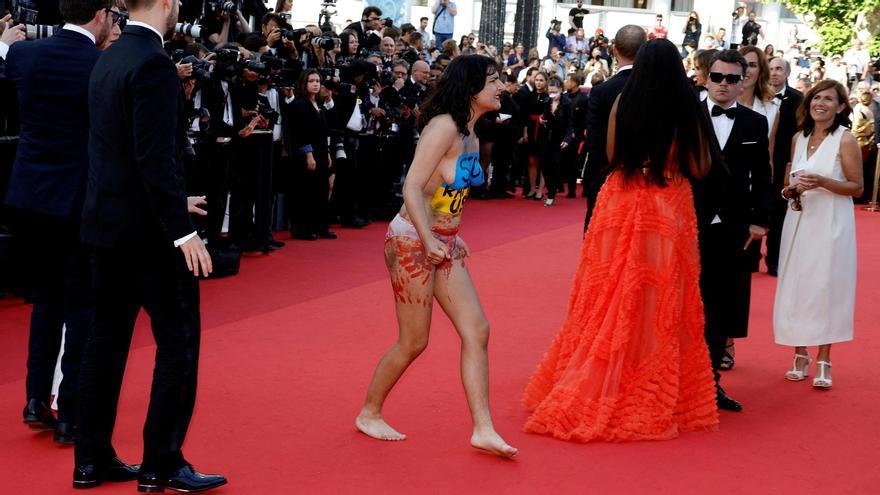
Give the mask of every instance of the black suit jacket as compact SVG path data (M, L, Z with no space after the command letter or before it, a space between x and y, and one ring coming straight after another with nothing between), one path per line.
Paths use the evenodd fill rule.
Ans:
M703 228L709 225L717 215L723 224L742 233L743 241L748 236L748 225L767 227L769 223L770 205L770 170L768 124L765 116L737 104L734 123L729 137L722 150L726 167L714 167L718 172L704 186L708 189L701 192L697 210L698 220ZM708 104L703 100L702 107L708 113ZM714 147L718 143L713 131ZM720 174L726 168L726 173Z
M122 247L131 243L159 243L171 247L173 242L195 231L188 214L182 165L177 158L176 135L180 86L175 66L163 50L162 40L151 30L137 26L128 26L117 41L101 56L92 73L89 89L89 105L92 110L90 125L88 186L82 220L81 234L83 241L97 246Z
M579 90L573 95L566 92L563 96L563 100L568 102L571 108L569 126L565 139L570 145L577 143L584 139L586 126L587 117L589 112L590 97L588 93Z
M78 218L82 210L88 165L88 141L89 119L88 90L90 74L101 53L92 41L84 35L70 30L63 30L50 38L29 42L16 43L10 48L7 59L7 73L17 89L21 120L20 141L7 195L7 203L14 207L66 218Z
M617 97L621 94L632 71L630 69L621 71L610 79L592 89L589 96L589 108L586 119L587 134L586 139L586 148L589 155L586 168L592 176L604 175L608 164L608 158L606 154L606 143L609 117L612 106Z
M797 117L797 112L803 101L803 94L793 88L786 86L785 95L782 101L778 117L778 125L775 140L773 160L773 185L780 189L783 185L786 166L791 160L791 145L793 137L798 132Z
M356 32L359 40L359 47L366 48L371 51L377 51L381 43L381 38L374 33L366 33L363 28L361 21L355 21L345 28Z

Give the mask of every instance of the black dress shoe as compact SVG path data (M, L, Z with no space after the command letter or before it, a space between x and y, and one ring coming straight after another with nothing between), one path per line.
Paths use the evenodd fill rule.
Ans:
M274 239L270 239L268 242L269 245L276 248L280 248L285 246L287 244L282 241L279 241Z
M337 234L333 232L328 230L329 231L325 231L318 234L318 237L322 239L336 239L338 238Z
M202 492L225 485L227 482L226 478L220 475L213 475L203 474L195 471L191 465L187 464L178 470L167 475L162 475L150 473L141 473L138 477L138 491L146 493L161 493L168 489L187 493Z
M58 422L53 435L53 440L57 443L68 445L73 445L75 438L75 425L70 423L62 422Z
M29 399L23 411L23 422L33 429L54 429L57 424L57 420L48 405L35 399Z
M349 221L344 221L340 224L344 227L349 228L357 228L357 229L365 227L371 224L373 222L360 218L356 217Z
M74 471L73 478L73 488L78 489L86 489L95 487L101 485L104 481L117 482L122 482L134 480L138 477L138 470L139 466L126 464L117 457L114 457L107 465L89 464L77 466Z
M778 267L776 266L772 266L768 267L768 275L775 277L779 276L778 275Z
M736 412L740 412L742 410L742 406L739 402L727 395L723 389L719 388L717 394L716 400L718 408L724 410Z

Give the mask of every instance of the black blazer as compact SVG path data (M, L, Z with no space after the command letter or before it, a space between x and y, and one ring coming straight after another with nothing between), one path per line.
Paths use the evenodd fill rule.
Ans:
M296 98L286 109L287 113L282 117L287 124L284 128L284 138L297 166L305 166L305 149L309 146L317 165L315 173L327 173L329 166L329 152L328 143L329 129L326 111L319 102L319 111L306 99Z
M791 145L793 137L798 132L797 116L797 112L803 101L803 94L793 88L786 86L785 95L782 101L778 117L779 121L776 134L775 141L773 161L773 181L774 187L781 188L783 184L786 166L791 159Z
M606 146L608 123L612 106L617 97L621 94L632 71L629 69L618 72L615 76L592 89L589 96L589 108L586 120L587 135L586 140L586 148L589 154L587 168L594 174L600 174L604 176L608 163L608 158L606 154Z
M771 199L768 124L764 116L741 105L737 105L734 123L729 137L722 151L727 173L722 177L716 176L706 184L708 188L713 183L716 189L703 192L700 196L702 200L697 206L698 217L704 227L718 215L722 223L743 233L743 239L747 238L748 225L768 226ZM704 100L701 105L708 116L708 105ZM714 147L719 143L713 130ZM715 169L724 170L724 167L712 167Z
M176 135L180 86L175 66L163 50L162 40L151 30L137 26L128 26L117 41L100 57L92 73L89 89L89 105L92 110L90 125L88 182L81 229L82 241L98 246L119 247L132 243L160 243L171 247L173 242L196 231L188 214L182 164L177 159Z
M7 203L14 207L66 218L78 218L82 211L88 165L88 141L89 119L88 90L90 74L101 53L92 41L84 35L70 30L62 30L50 38L29 42L16 43L10 48L7 59L7 73L17 89L21 123L20 140L7 195Z
M366 48L371 51L375 51L378 50L381 43L381 38L374 33L365 33L361 21L356 21L347 26L346 29L356 32L359 40L359 48Z
M567 92L563 93L563 100L568 102L571 108L569 126L565 139L570 145L581 141L585 137L586 122L589 110L590 98L590 94L579 90L573 95Z

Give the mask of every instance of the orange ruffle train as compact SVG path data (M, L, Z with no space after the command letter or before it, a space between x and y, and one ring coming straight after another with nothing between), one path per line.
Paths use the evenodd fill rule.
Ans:
M612 173L602 189L584 242L565 322L526 388L523 402L532 411L524 430L577 442L653 440L671 439L684 431L717 429L716 391L703 332L704 320L699 284L699 257L695 214L691 189L687 180L677 179L662 189L637 178L625 183L621 173Z

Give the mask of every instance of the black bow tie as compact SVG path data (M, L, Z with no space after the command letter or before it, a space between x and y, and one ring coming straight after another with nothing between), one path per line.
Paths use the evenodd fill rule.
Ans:
M785 97L782 93L777 93L776 95L775 93L775 98L776 98L782 101L783 99L784 101Z
M735 113L736 115L735 107L731 107L727 109L724 109L717 105L713 107L711 113L712 117L716 117L721 115L725 115L731 119L735 119Z

